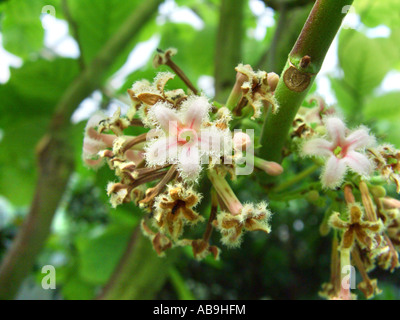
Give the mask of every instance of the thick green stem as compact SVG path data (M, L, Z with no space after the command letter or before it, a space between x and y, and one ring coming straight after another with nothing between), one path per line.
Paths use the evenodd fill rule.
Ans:
M34 264L36 257L41 250L50 232L51 221L64 193L65 187L73 170L73 149L69 144L69 132L71 128L70 116L81 102L94 90L101 85L102 78L120 52L125 48L136 35L140 29L156 11L162 0L148 0L131 14L112 39L107 42L94 60L67 89L57 105L55 114L52 120L48 134L42 139L38 149L38 156L39 176L34 198L28 215L11 248L3 260L0 270L0 299L12 299L16 294L21 283L31 270Z
M263 147L260 150L260 156L268 160L280 162L282 157L281 152L284 145L293 120L300 106L311 87L316 75L319 71L321 67L326 54L346 14L342 12L344 6L352 4L353 0L317 0L307 20L305 25L290 54L277 88L275 92L275 96L280 106L278 114L268 114L261 135L261 143Z
M243 29L242 24L245 0L222 0L220 8L220 18L218 32L216 42L215 65L215 83L216 95L215 97L217 101L225 101L235 81L235 72L234 68L241 62L241 53Z

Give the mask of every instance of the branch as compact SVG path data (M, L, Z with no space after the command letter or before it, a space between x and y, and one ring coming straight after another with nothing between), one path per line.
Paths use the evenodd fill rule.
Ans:
M215 86L216 92L215 99L218 101L224 101L227 97L234 84L236 73L234 69L240 62L242 58L241 53L242 46L243 28L242 24L243 20L244 5L245 1L243 0L237 0L233 1L229 0L222 0L220 8L220 18L216 42L215 65Z
M292 48L306 21L312 7L311 3L306 5L297 7L289 8L282 7L279 11L279 17L274 37L271 44L263 58L257 66L259 69L280 74L285 66L287 58L287 54Z
M168 251L167 258L159 258L152 248L149 239L145 238L138 226L133 233L125 251L118 265L114 271L109 281L101 293L97 298L99 300L133 300L144 299L148 300L153 299L168 277L169 266L175 258L174 252Z
M317 0L264 0L265 5L277 11L281 10L283 6L287 9L295 8L304 6L314 2Z
M284 145L293 120L300 106L312 85L316 75L319 71L321 67L326 54L346 14L342 12L343 7L352 4L353 0L317 0L299 37L292 50L275 92L275 97L280 105L280 109L276 115L272 114L268 114L261 135L261 143L263 147L260 150L260 156L267 160L280 162L282 157L281 152Z
M49 234L52 220L70 176L73 171L73 149L69 144L68 134L72 126L70 120L72 114L79 104L96 89L100 86L104 75L114 60L152 15L156 12L158 7L162 0L148 0L133 12L115 35L105 45L93 61L67 89L57 106L48 132L38 145L38 156L39 176L33 201L28 215L11 248L5 257L0 268L0 299L12 299L16 294L21 283L29 273L33 266L37 255L41 250Z
M79 48L80 54L79 58L78 59L79 65L82 71L85 68L84 55L79 34L78 26L76 22L73 18L69 9L68 5L67 0L62 0L61 4L62 6L62 10L68 23L70 28L71 28L71 33L77 42Z

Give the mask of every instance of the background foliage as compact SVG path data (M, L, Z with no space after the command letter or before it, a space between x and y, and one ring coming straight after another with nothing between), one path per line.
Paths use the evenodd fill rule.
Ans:
M84 68L91 63L106 41L113 37L122 23L142 2L137 0L36 0L9 0L0 2L0 29L3 49L21 59L19 68L10 67L10 78L0 86L0 261L5 254L23 221L33 197L37 178L36 146L46 132L56 106L67 88ZM133 283L143 281L130 289L140 291L136 298L203 299L316 299L321 283L329 279L330 239L320 237L319 227L329 203L310 204L302 199L279 201L269 200L273 212L272 233L267 237L263 234L247 234L241 249L229 250L224 248L220 262L209 259L201 263L192 259L190 250L176 249L168 259L158 259L147 242L135 258L141 281L132 273L127 279ZM107 283L122 256L142 214L139 209L130 204L111 210L105 191L106 183L115 177L106 167L94 172L84 167L80 157L85 121L77 121L75 113L68 140L74 153L75 167L52 226L52 232L30 275L24 282L18 294L18 298L51 299L94 299ZM350 125L355 126L362 122L372 127L375 135L400 147L399 105L400 97L400 1L355 0L352 28L342 29L325 63L321 76L325 81L319 82L314 91L342 110ZM156 39L160 48L176 47L179 51L175 61L195 83L212 85L220 4L219 0L170 1L149 19L107 70L97 93L97 107L110 111L124 105L125 93L134 81L143 78L152 79L156 73L151 64L151 54L141 51L147 60L140 68L130 71L121 82L111 81L133 51L150 39ZM298 1L303 5L295 6L267 8L261 0L249 0L257 5L245 1L241 61L271 71L279 72L290 48L294 42L310 8L311 1ZM64 56L46 44L42 8L47 5L55 6L57 19L69 22L69 33L78 43L80 55L73 58ZM237 182L234 188L242 201L265 199L265 194L255 179ZM399 274L380 276L380 286L385 292L377 298L400 299ZM41 289L41 266L53 264L57 271L57 290L49 292ZM202 21L201 29L179 20L173 15L183 8L188 9ZM284 163L286 171L282 182L306 167L304 163L290 160ZM80 108L81 119L89 116L90 112L83 103ZM280 31L278 20L291 17ZM253 36L263 25L267 32L257 37ZM180 80L173 80L168 88L182 86ZM262 19L269 16L271 21L266 27ZM222 248L216 237L213 242ZM164 10L168 5L174 8L169 11ZM279 30L281 37L273 37ZM205 92L212 96L213 90Z

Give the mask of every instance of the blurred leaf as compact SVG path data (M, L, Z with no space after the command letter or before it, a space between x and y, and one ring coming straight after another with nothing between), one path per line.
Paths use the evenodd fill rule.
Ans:
M394 92L390 92L380 96L371 98L367 103L365 109L365 118L373 123L375 130L381 137L385 142L391 143L398 147L400 146L400 128L398 124L398 120L400 115L400 91L396 91Z
M79 278L79 275L75 275L70 277L69 277L67 281L62 285L62 292L64 299L73 300L90 300L94 298L95 286L86 282Z
M376 27L383 24L389 27L398 27L400 19L400 2L397 0L387 0L383 1L369 0L364 0L360 1L355 1L354 6L356 11L360 16L362 21L366 26L371 27Z
M4 12L4 18L2 22L3 45L6 50L25 59L29 57L32 53L38 52L43 47L44 31L40 19L41 12L43 5L43 0L37 0L24 1L18 0L10 0L5 3Z
M171 266L169 269L169 276L172 283L176 291L179 300L195 300L194 296L188 287L185 282L185 280L178 271L177 269Z
M1 126L17 119L34 117L36 116L50 118L52 112L56 104L68 86L78 74L78 67L76 61L72 59L59 58L55 60L51 61L41 59L33 62L26 62L20 69L11 69L11 76L9 81L4 85L0 85L0 98L2 102L0 106L0 111L2 115L0 119L0 126Z
M77 243L80 259L80 274L83 279L93 284L103 284L108 280L122 255L126 247L127 242L133 231L132 227L127 227L123 228L119 226L117 227L112 225L98 236L92 237L82 237L78 239Z
M359 105L359 103L357 100L358 95L356 93L353 88L346 84L344 80L330 77L330 83L333 90L338 101L339 105L342 109L347 115L353 113Z
M166 23L162 29L161 41L159 45L161 49L166 49L170 47L178 48L178 54L173 59L176 64L185 72L193 83L196 83L199 76L204 75L213 75L213 64L209 62L214 60L214 50L215 28L211 25L206 25L203 29L199 31L186 24Z
M35 147L46 131L49 122L54 108L64 91L73 80L78 71L76 63L73 59L58 59L53 61L40 60L33 62L27 62L21 69L12 69L10 81L4 85L0 86L0 111L2 115L0 119L0 128L3 133L3 138L0 142L0 148L7 151L0 154L0 194L6 197L10 201L17 205L27 205L31 200L36 176Z
M122 24L141 2L142 1L130 0L121 1L119 0L70 0L68 3L72 17L76 24L79 36L79 40L82 48L82 54L86 63L90 63L99 51L104 45L117 31ZM125 56L126 57L128 53L132 48L131 46Z
M386 119L393 120L397 122L400 115L400 91L395 91L370 99L366 105L365 110L365 116L369 119Z
M373 89L377 87L391 68L392 61L389 58L384 49L383 44L387 43L387 39L377 38L372 39L367 37L361 33L351 29L345 29L340 33L339 42L339 61L344 73L344 79L348 85L352 87L359 95L367 95L371 93Z

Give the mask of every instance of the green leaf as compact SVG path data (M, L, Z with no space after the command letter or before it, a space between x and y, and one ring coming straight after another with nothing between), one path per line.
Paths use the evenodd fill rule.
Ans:
M171 47L178 49L178 54L173 57L174 62L182 69L193 83L196 83L200 75L213 75L214 70L211 62L214 58L214 50L215 28L207 24L205 28L199 31L186 24L167 23L163 26L160 45L161 50Z
M394 92L390 92L384 95L379 96L371 99L367 102L365 109L365 116L369 119L387 119L392 120L397 122L400 115L400 91L396 91Z
M41 12L43 5L43 0L37 0L24 1L18 0L10 0L5 4L4 11L4 18L2 22L3 45L6 50L25 59L29 57L30 54L37 52L43 48L44 31L40 19Z
M21 69L11 69L11 78L7 84L0 86L0 114L0 127L3 137L0 143L0 149L8 151L0 153L0 193L16 205L27 205L31 200L35 184L36 172L35 147L46 131L55 106L66 88L74 79L78 71L76 61L71 59L59 59L52 61L40 60L33 62L27 62Z
M365 110L365 116L367 120L373 122L375 129L374 131L377 132L381 139L386 142L391 143L399 147L400 145L400 128L398 124L398 120L400 115L400 91L396 91L394 92L390 92L384 95L372 98L367 102Z
M341 107L344 112L348 115L352 113L356 110L359 105L357 98L358 96L354 89L347 84L346 84L344 80L330 77L330 81L331 87L333 90L338 101L339 106Z
M77 246L80 258L80 274L83 280L93 284L104 284L112 274L126 247L129 238L133 231L132 227L123 227L112 225L98 236L80 238L77 242Z
M104 45L117 31L122 24L140 3L140 1L130 0L121 1L119 0L70 0L68 3L72 18L78 26L77 28L83 56L86 63L90 63L99 51ZM126 56L132 48L131 46L126 53Z
M79 278L79 275L74 275L69 278L62 286L62 293L64 298L68 300L90 300L94 298L95 286L86 282Z
M74 79L78 73L78 66L75 60L61 58L52 61L44 60L43 59L32 62L26 62L20 69L11 69L11 76L9 81L4 85L0 85L0 99L2 102L0 105L0 111L2 115L0 119L0 126L22 118L29 118L34 116L43 117L50 117L55 106L67 87Z
M371 94L373 89L379 85L392 66L392 61L389 54L387 54L384 45L387 44L388 39L376 38L372 39L367 37L361 33L354 30L346 29L340 33L339 42L339 61L344 73L344 81L355 90L358 94L362 96Z
M389 27L398 27L400 19L400 2L397 0L387 0L383 1L369 0L364 0L360 1L355 1L354 4L355 11L360 15L362 21L366 26L371 27L376 27L383 24Z
M177 269L171 266L169 269L169 276L172 283L178 296L179 300L195 300L195 298L193 294L190 290L185 282L184 278L181 275Z

